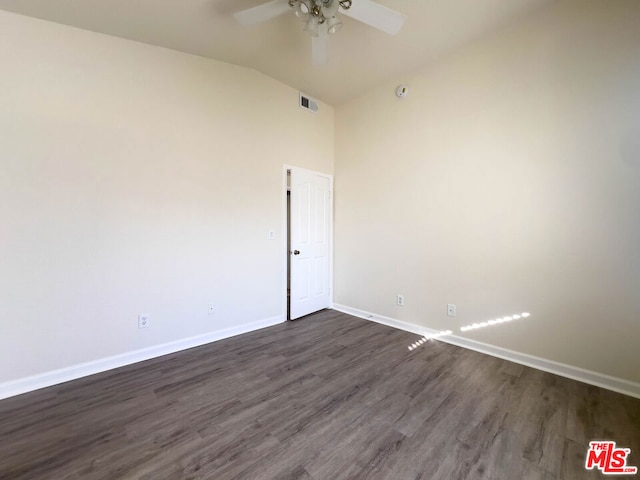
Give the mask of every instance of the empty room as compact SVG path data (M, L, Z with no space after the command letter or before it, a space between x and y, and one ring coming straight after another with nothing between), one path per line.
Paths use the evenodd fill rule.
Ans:
M640 453L640 0L0 0L0 480L358 480L586 480L639 477Z

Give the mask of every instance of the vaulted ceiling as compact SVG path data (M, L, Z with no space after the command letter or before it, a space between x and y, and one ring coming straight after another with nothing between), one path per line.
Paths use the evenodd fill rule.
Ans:
M349 18L344 18L344 28L330 39L329 64L321 66L311 66L311 39L303 30L303 24L291 13L252 27L241 27L232 17L233 13L263 3L267 0L0 0L0 9L206 57L255 69L332 105L340 104L394 76L408 73L431 62L438 57L494 29L499 28L555 0L376 0L381 4L408 15L408 21L397 36L391 36Z

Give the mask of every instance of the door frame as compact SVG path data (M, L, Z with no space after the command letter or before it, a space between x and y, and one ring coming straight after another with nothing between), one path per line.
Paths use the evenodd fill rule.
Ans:
M333 286L334 242L334 194L333 175L287 164L283 164L282 191L282 233L282 251L285 252L283 268L283 273L281 289L283 293L283 317L286 322L289 316L288 305L288 294L287 290L288 284L288 263L290 260L290 254L288 248L288 238L289 234L288 227L287 190L287 172L292 169L303 170L309 173L324 177L329 180L329 197L330 201L329 216L329 308L333 308L334 300L333 294L334 290Z

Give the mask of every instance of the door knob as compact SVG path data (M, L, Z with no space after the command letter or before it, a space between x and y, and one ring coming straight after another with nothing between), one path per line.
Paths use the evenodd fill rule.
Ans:
M299 255L300 253L300 251L298 250L294 250L293 253L295 255Z

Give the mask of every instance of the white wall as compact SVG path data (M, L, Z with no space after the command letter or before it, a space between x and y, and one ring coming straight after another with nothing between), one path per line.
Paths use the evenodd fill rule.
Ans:
M522 22L482 39L414 75L397 78L336 110L336 220L335 303L439 330L452 329L463 337L632 381L640 382L640 114L640 2L634 0L598 1L559 1ZM459 327L522 311L533 314L529 319L466 333L459 333ZM402 82L411 86L409 97L401 102L394 96L395 87ZM458 315L455 319L446 316L446 303L457 303ZM405 307L394 306L396 293L405 294Z
M284 265L282 202L282 164L287 163L333 174L333 109L322 103L316 116L297 107L298 92L255 71L163 49L6 13L0 11L0 294L0 383L213 331L276 317L282 317ZM152 328L137 329L137 314L151 313ZM207 315L207 304L215 303L216 315ZM276 230L276 241L268 241L268 230Z

